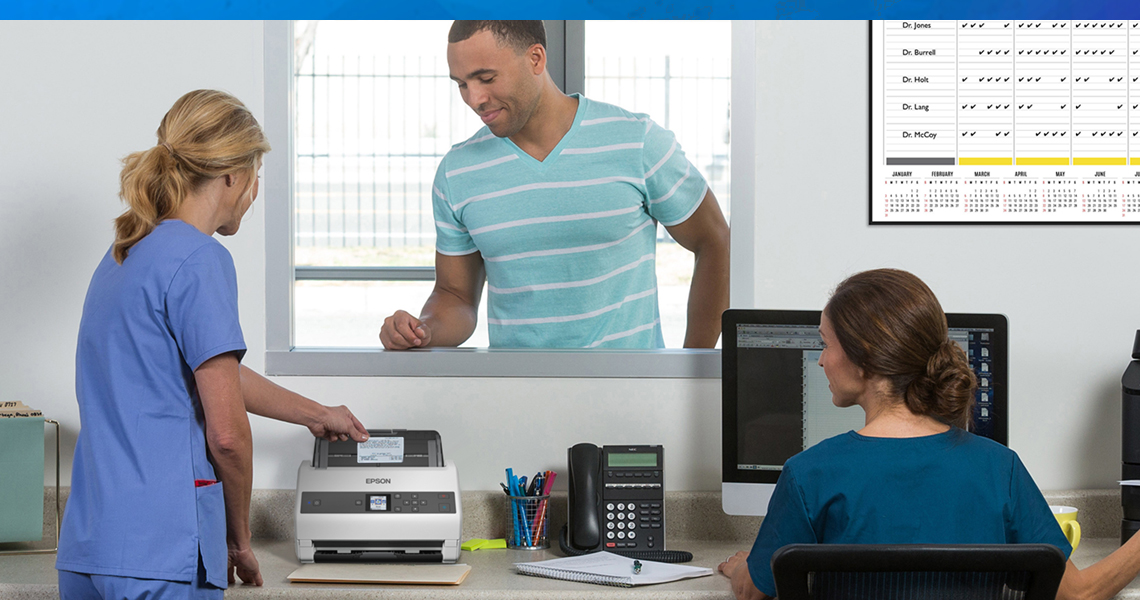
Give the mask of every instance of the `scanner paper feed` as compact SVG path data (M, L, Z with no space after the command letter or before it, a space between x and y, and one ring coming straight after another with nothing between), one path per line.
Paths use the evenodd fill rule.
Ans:
M44 470L44 419L41 415L24 417L0 419L0 483L0 538L0 542L40 541L43 534Z
M374 437L364 442L358 443L357 463L402 463L404 459L404 437Z

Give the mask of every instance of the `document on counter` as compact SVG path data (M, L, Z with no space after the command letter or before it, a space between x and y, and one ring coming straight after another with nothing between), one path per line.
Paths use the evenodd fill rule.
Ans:
M445 585L459 585L472 569L468 564L364 564L342 563L312 563L303 565L286 577L292 583L344 583L389 584Z
M712 575L714 571L709 568L695 567L644 560L637 561L641 568L636 571L634 559L607 552L598 552L579 556L555 559L536 562L514 563L518 572L527 575L621 587L662 583L697 577Z

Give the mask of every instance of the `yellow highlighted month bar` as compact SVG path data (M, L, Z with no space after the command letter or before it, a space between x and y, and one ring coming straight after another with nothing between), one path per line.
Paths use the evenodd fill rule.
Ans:
M959 165L987 165L991 166L1006 165L1013 165L1013 159L1010 157L960 157L958 160Z
M1069 165L1071 160L1067 157L1019 157L1015 160L1017 165Z
M1073 165L1100 166L1126 165L1128 164L1126 158L1122 157L1073 157Z
M1140 158L1132 158L1130 162L1130 164L1135 165L1140 165Z

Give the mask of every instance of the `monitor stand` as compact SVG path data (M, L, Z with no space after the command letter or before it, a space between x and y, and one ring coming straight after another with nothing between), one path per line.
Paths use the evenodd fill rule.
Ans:
M722 482L722 508L725 513L731 515L754 516L762 516L766 515L769 502L775 489L775 484L761 483L744 483Z

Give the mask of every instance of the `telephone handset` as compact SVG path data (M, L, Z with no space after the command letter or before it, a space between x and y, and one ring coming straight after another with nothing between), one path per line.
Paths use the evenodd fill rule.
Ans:
M569 497L569 517L560 537L560 547L567 555L578 555L602 550L626 556L666 562L687 562L693 559L690 552L666 550L666 526L664 504L663 446L598 446L582 442L568 449Z

